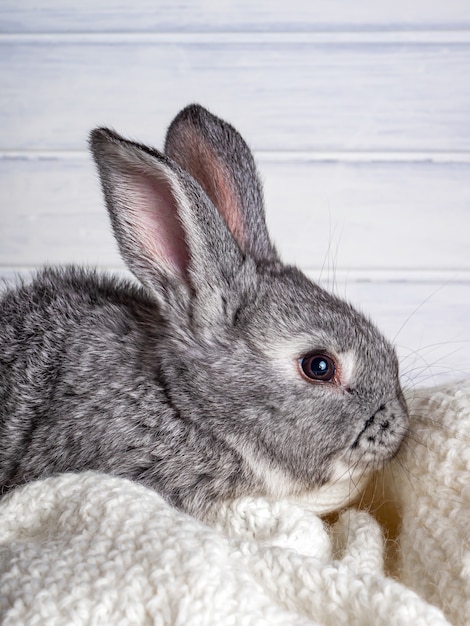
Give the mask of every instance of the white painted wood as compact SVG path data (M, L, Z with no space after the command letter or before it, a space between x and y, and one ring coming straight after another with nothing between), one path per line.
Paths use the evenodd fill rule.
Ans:
M249 44L263 45L270 44L307 44L311 45L326 44L330 45L343 44L374 44L378 45L391 44L468 44L470 39L470 30L457 30L381 31L337 31L305 32L165 32L120 32L36 33L0 33L0 39L3 44L72 44L149 45L176 44L180 45Z
M264 181L268 221L274 237L286 259L308 269L333 268L348 276L372 276L378 271L388 271L390 279L407 277L411 271L415 279L419 276L425 281L431 272L447 272L451 280L463 271L470 272L470 163L383 162L373 163L315 162L275 159L259 158L260 171ZM114 266L120 265L91 158L80 154L78 158L39 160L0 160L0 266L15 266L75 262Z
M0 75L2 79L2 97L0 101L0 119L5 120L0 137L0 150L82 150L89 129L98 124L112 125L122 133L160 145L165 128L177 110L191 101L198 101L234 124L257 150L282 151L470 151L470 79L470 44L388 44L204 43L198 44L78 43L13 43L2 40L0 44Z
M344 271L367 269L395 270L398 275L412 269L426 271L443 269L447 270L470 269L470 164L390 163L337 163L297 163L293 164L271 163L265 167L268 214L272 231L285 253L286 257L304 267L317 267L320 259L326 267L335 267Z
M314 1L296 0L287 3L283 0L177 0L140 0L133 2L122 0L108 0L97 2L90 0L75 1L71 0L43 0L39 3L32 0L2 0L0 23L0 32L30 32L151 31L270 31L275 30L300 31L334 29L419 29L428 28L443 29L468 28L470 24L470 6L467 0L395 0L391 2L378 2L374 0L363 0L352 2L341 0Z
M470 374L470 79L470 1L464 0L327 1L285 0L136 0L75 1L69 0L0 0L0 276L10 280L15 272L44 264L74 262L122 270L92 165L85 151L87 133L95 125L109 125L126 135L161 147L165 129L179 108L195 100L232 122L256 150L265 184L269 226L286 260L297 263L367 312L391 340L409 317L398 337L404 380L413 384L430 384Z

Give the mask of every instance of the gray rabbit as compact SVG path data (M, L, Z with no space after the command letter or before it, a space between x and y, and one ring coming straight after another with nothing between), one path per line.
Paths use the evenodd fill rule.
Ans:
M399 381L397 358L393 348L364 316L305 277L298 269L283 264L267 233L261 187L250 150L235 129L196 104L180 112L168 130L164 154L104 129L93 130L90 140L114 232L123 258L141 285L78 268L45 269L31 282L6 291L0 303L0 491L59 472L95 469L136 480L158 491L172 504L202 519L221 500L247 494L281 496L307 493L334 479L342 468L377 468L396 453L407 429L408 416Z

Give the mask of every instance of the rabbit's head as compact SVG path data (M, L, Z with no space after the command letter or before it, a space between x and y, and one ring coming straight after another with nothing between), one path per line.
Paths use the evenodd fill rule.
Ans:
M215 445L233 448L280 494L311 489L334 479L345 468L364 469L380 465L396 453L408 425L407 411L400 386L396 352L372 323L347 303L326 292L297 269L282 263L266 229L261 186L250 150L235 129L196 104L182 110L168 130L164 153L126 140L106 128L93 131L90 142L98 167L116 239L127 265L159 304L160 339L154 365L182 419L191 420L212 437Z

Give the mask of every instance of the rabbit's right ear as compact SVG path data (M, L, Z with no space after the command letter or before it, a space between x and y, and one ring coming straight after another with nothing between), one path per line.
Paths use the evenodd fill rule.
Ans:
M192 104L183 109L175 118L168 129L165 145L165 153L185 170L199 183L221 215L241 249L259 260L278 260L277 252L270 239L266 225L262 190L253 156L248 146L236 129L226 122L212 114L200 105Z

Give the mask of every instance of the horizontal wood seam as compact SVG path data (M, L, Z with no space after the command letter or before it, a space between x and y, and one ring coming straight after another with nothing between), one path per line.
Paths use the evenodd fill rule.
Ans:
M348 44L470 44L470 28L450 30L431 29L425 30L357 30L339 31L335 30L303 32L296 31L260 32L255 31L235 32L218 30L207 32L52 32L0 32L0 44L75 44L169 44L217 44L221 45L252 44L266 45L271 44L331 44L335 45Z

